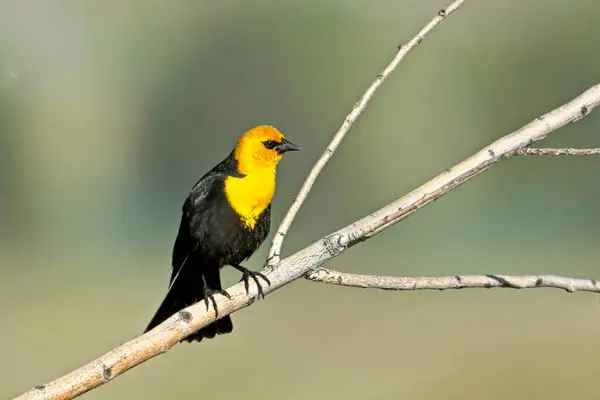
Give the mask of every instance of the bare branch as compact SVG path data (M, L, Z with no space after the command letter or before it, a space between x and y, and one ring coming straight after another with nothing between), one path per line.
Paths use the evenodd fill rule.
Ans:
M552 288L564 289L568 292L582 291L600 293L600 283L593 279L581 279L549 275L518 276L496 275L463 275L435 277L404 277L364 275L345 273L323 268L318 268L305 276L312 281L336 285L360 288L370 288L396 291L461 289L468 288L511 288L515 289Z
M600 85L596 85L573 100L495 142L469 158L446 171L405 196L362 219L325 237L278 263L270 263L261 271L268 276L272 284L264 289L266 295L301 277L348 249L409 216L432 201L463 184L491 166L518 153L523 148L544 138L549 133L585 116L600 103ZM88 364L45 385L38 386L17 398L21 400L28 399L71 399L108 382L130 369L168 350L187 336L214 321L215 315L212 307L208 309L202 301L177 313L151 331L112 350ZM277 233L272 248L271 260L278 260L282 241L294 217L320 171L335 150L353 122L363 110L375 91L392 71L407 52L422 40L423 36L464 3L464 0L454 2L431 22L407 45L404 54L400 50L394 60L375 81L347 118L323 156L317 163ZM258 293L253 283L246 294L243 282L226 289L232 297L215 296L220 318L252 304Z
M422 42L425 36L445 19L449 15L460 8L466 0L456 0L447 7L439 11L437 15L410 41L405 45L398 46L398 52L389 64L375 79L359 101L354 106L325 150L310 172L303 185L279 226L275 234L268 256L268 263L274 266L278 264L280 260L281 248L286 235L295 217L308 195L318 176L334 153L353 124L362 113L377 90L410 51Z
M340 235L335 251L340 252L354 244L372 236L384 229L404 219L419 209L459 186L495 164L516 154L519 150L545 138L548 134L568 124L579 120L590 113L600 102L600 84L596 84L586 91L571 101L538 118L514 132L498 140L464 161L447 170L430 181L401 198L366 217L332 235Z
M568 103L538 118L529 124L486 147L471 157L441 174L405 196L362 219L323 238L282 261L276 269L269 264L261 271L269 276L271 285L263 289L266 295L301 277L353 246L369 238L412 214L432 201L456 188L496 163L517 153L520 149L546 137L549 133L569 123L579 120L600 104L600 85L595 85ZM39 386L20 396L15 400L41 400L70 399L106 383L130 369L156 356L165 352L185 337L214 321L215 316L212 307L207 310L203 302L199 302L177 313L151 331L116 348L86 365L45 385ZM230 300L220 296L216 297L220 318L250 305L257 296L256 285L251 285L247 295L242 282L226 290L231 296ZM574 286L566 285L568 289L579 290L586 285Z
M569 148L523 148L515 153L515 155L524 156L547 156L545 155L554 156L579 156L596 155L600 154L600 148L581 149Z

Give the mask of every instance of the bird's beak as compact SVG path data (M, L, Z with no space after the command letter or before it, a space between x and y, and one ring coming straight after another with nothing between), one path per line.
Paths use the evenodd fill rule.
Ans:
M299 151L302 149L290 141L286 139L283 139L281 143L276 146L275 149L279 154L282 154L288 151Z

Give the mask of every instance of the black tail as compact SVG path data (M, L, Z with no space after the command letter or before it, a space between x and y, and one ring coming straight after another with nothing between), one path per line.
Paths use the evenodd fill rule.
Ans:
M218 267L213 268L184 268L171 285L167 294L153 317L143 333L145 333L152 329L182 309L204 299L203 285L201 271L204 275L208 286L213 290L221 290L220 272ZM217 335L230 333L233 329L232 321L229 315L227 315L203 328L183 340L192 343L190 342L196 341L200 342L203 338L213 338ZM212 307L210 301L208 306Z

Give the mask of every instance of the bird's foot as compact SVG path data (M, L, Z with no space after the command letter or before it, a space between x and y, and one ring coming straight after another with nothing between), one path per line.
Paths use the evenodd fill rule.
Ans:
M269 287L271 284L270 280L263 274L259 272L250 270L241 266L237 265L236 264L235 268L242 272L242 277L239 282L244 282L246 293L249 293L249 280L252 279L257 286L258 290L258 297L262 296L264 300L264 296L263 287L259 281L258 278L262 279L266 282Z
M223 290L214 290L209 288L205 288L204 291L204 301L206 306L207 312L209 309L209 300L211 304L212 303L213 308L215 312L215 319L217 319L219 314L219 313L214 296L216 294L220 294L224 296L228 299L231 300L231 296L227 291Z

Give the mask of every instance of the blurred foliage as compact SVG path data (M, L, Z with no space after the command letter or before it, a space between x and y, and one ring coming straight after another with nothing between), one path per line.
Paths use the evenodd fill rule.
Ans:
M241 133L257 124L274 124L305 151L288 156L280 166L273 221L277 225L309 169L356 100L393 55L397 45L410 39L448 0L406 1L175 1L0 1L0 299L4 305L0 338L0 396L6 398L57 377L139 334L166 291L172 245L182 202L189 188L205 171L226 156ZM87 395L89 399L201 397L386 399L404 396L421 399L528 399L597 398L593 362L600 354L596 344L600 328L599 298L589 294L568 295L556 290L382 293L299 282L234 315L234 334L198 345L183 344ZM598 1L555 2L472 1L427 37L378 92L316 184L284 247L286 255L390 202L485 145L577 95L597 81L600 68ZM372 240L355 247L327 265L340 270L402 275L477 273L549 273L600 278L598 266L600 158L531 158L509 159ZM542 146L599 147L600 116L594 114L545 140ZM266 244L247 265L258 269L268 250ZM224 271L227 284L240 279L235 272Z

